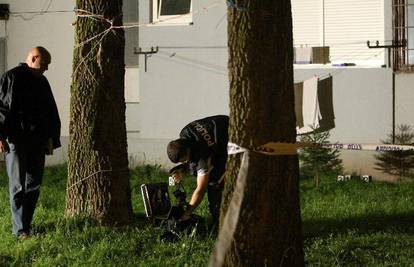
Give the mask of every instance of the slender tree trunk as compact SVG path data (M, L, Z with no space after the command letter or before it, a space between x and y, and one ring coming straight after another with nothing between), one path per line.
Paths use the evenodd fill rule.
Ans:
M315 177L315 184L317 188L319 187L320 183L320 174L319 170L316 170Z
M230 89L230 141L243 147L251 149L272 141L294 143L296 140L293 86L293 52L291 6L289 0L240 0L228 9L228 34ZM222 209L222 222L218 242L210 266L304 266L304 261L298 188L298 156L269 156L250 151L242 155L230 156L227 167L226 186Z
M67 196L66 203L66 214L70 216L83 214L108 224L122 224L130 222L132 218L132 210L128 166L125 117L124 84L124 34L123 29L110 29L112 20L113 26L122 25L122 0L77 0L76 5L79 11L75 27L75 43L71 97L69 155Z

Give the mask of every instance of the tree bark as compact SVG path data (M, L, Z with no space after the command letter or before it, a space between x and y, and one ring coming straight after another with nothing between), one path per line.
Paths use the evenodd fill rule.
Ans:
M86 215L107 224L122 224L129 223L132 219L132 211L128 164L126 129L125 119L124 80L124 30L111 28L111 25L122 25L122 0L77 0L78 16L75 27L75 41L71 95L68 183L65 215Z
M269 156L253 152L254 148L269 142L296 142L293 84L293 51L291 6L289 0L234 0L228 10L228 33L230 96L230 126L229 133L230 141L250 150L243 155L229 156L226 178L226 187L223 198L221 230L214 254L210 266L304 266L304 259L299 200L298 180L299 174L297 156ZM227 235L232 232L231 238Z

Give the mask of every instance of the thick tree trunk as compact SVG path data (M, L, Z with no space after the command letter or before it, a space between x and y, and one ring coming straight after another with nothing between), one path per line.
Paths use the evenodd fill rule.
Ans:
M70 130L69 151L68 180L66 207L66 214L70 216L83 214L108 224L118 223L122 224L130 222L132 218L131 194L130 190L126 136L124 89L124 34L123 29L113 29L107 30L111 25L109 21L113 21L113 25L122 25L122 0L77 0L76 6L80 11L75 27L75 44L73 66L73 74L71 92Z
M240 0L228 8L228 34L230 89L230 141L243 147L251 149L272 141L279 142L296 142L293 84L293 52L291 6L289 0ZM298 156L269 156L250 151L244 155L230 156L227 167L226 186L221 215L227 214L222 223L216 250L211 262L212 266L222 265L231 266L304 266L304 261L298 189ZM224 253L223 264L217 255ZM231 239L225 234L234 231ZM242 156L242 169L239 173Z

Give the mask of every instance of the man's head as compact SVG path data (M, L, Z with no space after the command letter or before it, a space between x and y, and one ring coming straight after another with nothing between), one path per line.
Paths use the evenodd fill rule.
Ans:
M48 68L48 66L51 62L51 57L50 53L43 47L39 46L35 47L30 50L26 59L26 63L32 71L37 72L35 73L43 74Z
M190 145L188 140L182 139L177 139L175 140L170 142L167 147L167 154L169 158L173 163L184 162L190 159Z

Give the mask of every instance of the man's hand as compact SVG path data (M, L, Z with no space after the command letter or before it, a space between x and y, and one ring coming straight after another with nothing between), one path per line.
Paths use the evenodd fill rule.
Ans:
M207 190L208 182L209 178L208 174L197 175L197 186L192 195L191 199L189 203L189 207L186 211L184 215L188 214L187 215L191 214L193 210L197 208L202 201L205 193Z
M174 179L175 183L180 183L186 171L187 173L188 169L188 164L183 163L176 166L171 169L170 169L169 173L170 177L171 177Z
M187 220L191 218L192 210L193 212L194 207L190 205L189 204L186 210L185 210L183 214L179 220L182 221L183 221Z
M172 175L171 173L171 178L172 176L176 184L181 183L183 177L183 173L179 171L174 172Z
M183 214L179 220L180 221L185 221L191 218L191 211L187 211L186 209Z
M4 153L9 152L9 146L6 140L0 140L0 153Z

